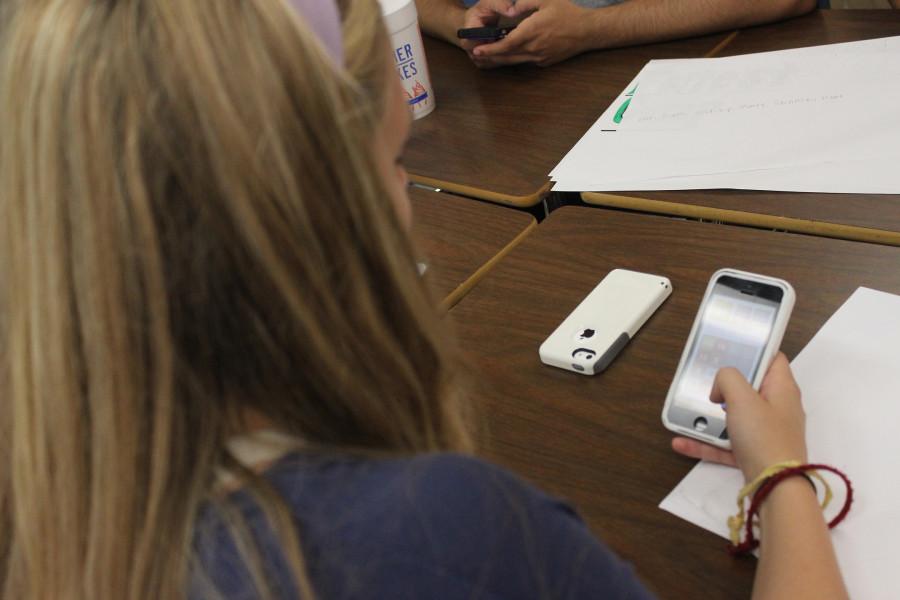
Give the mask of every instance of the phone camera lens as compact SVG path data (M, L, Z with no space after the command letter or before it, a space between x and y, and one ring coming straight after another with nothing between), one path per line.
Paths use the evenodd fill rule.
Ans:
M596 332L592 329L588 328L582 331L580 335L584 339L592 337L595 333Z

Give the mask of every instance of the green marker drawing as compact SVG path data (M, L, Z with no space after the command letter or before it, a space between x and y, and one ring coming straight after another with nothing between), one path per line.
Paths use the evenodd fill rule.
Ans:
M631 98L627 98L619 108L616 113L613 119L614 123L618 124L621 123L623 117L630 103Z
M631 99L638 87L637 83L633 88L625 94L626 99L617 111L613 119L614 123L618 124L621 123L623 116L627 109L630 104Z

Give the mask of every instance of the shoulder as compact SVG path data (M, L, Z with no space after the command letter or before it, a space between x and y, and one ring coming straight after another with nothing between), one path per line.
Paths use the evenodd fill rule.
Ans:
M483 542L489 540L498 550L524 533L523 527L554 526L549 522L559 517L583 527L574 512L565 504L551 498L504 469L475 458L457 454L442 453L387 460L328 460L314 464L302 460L296 463L286 463L268 476L315 541L328 545L333 539L355 540L353 546L363 552L369 545L379 548L378 553L409 557L431 556L447 565L479 560L477 555L489 552Z
M509 598L550 597L642 597L643 591L629 567L596 539L570 505L544 493L504 468L470 456L442 453L395 460L358 462L335 466L343 497L352 500L340 510L342 526L337 536L354 546L355 562L378 564L383 577L450 589L469 585L467 594Z
M433 454L401 459L379 460L330 459L285 461L266 475L294 514L312 578L322 597L416 597L428 593L430 598L481 597L486 598L581 597L602 594L608 597L628 597L631 590L640 588L627 567L592 536L573 510L566 504L543 493L506 470L475 458L453 454Z
M503 468L473 457L458 454L440 453L401 459L377 460L336 460L320 464L312 469L307 465L287 465L271 476L276 487L302 518L312 515L328 516L324 521L344 523L347 535L367 536L375 533L382 541L424 543L438 536L446 543L451 543L471 532L499 539L506 535L520 534L522 523L531 522L531 528L556 526L561 522L570 522L578 528L585 528L570 505L549 496ZM388 525L401 521L405 527L393 529Z
M436 519L456 517L481 518L491 518L512 509L537 509L546 505L555 505L569 512L568 506L552 499L503 468L475 458L456 454L431 454L381 465L374 469L391 472L391 501L417 506Z

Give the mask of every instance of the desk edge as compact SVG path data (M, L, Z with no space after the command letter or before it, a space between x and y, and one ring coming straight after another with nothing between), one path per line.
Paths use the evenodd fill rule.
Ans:
M523 196L516 196L482 189L462 184L458 184L419 175L410 174L410 180L415 183L431 187L500 204L518 207L531 207L537 205L550 190L550 185L549 181L532 194Z
M448 311L454 307L464 296L474 288L476 284L506 256L509 252L523 241L538 225L537 221L532 217L531 222L506 245L501 250L482 265L471 275L449 294L444 299L440 304L441 311Z
M769 229L777 229L793 232L846 240L900 246L900 232L895 232L864 227L803 219L692 205L674 202L594 192L585 192L580 195L585 203L594 206L618 208L666 215L718 221L725 223L750 226Z

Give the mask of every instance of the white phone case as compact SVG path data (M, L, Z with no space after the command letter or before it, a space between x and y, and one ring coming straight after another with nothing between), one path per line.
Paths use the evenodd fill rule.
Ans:
M541 361L548 365L587 375L599 374L608 366L649 318L672 292L671 282L665 277L615 268L604 278L541 345L539 351Z
M772 331L759 363L759 367L751 384L754 389L758 390L779 348L795 302L796 295L791 285L784 280L728 268L724 268L715 272L711 278L696 316L674 377L666 398L662 413L662 420L665 427L674 432L700 440L713 445L727 449L731 447L730 440L718 437L724 429L724 420L720 427L711 427L708 433L700 432L693 428L680 425L671 421L668 417L670 407L674 401L676 385L681 376L700 325L703 314L717 280L725 274L741 279L775 285L783 289L783 297L772 327Z

